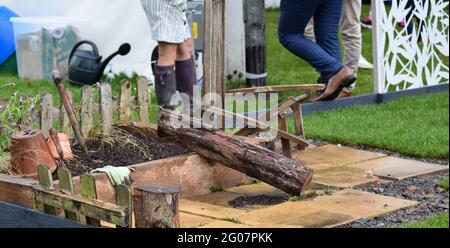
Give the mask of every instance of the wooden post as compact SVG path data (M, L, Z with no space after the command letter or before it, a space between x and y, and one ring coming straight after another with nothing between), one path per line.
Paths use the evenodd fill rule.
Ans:
M81 191L82 196L92 199L97 199L97 192L96 188L95 179L92 175L86 174L82 175L81 175L80 179ZM102 226L101 225L100 220L88 217L86 217L86 224L98 227Z
M121 84L120 93L120 97L119 101L120 101L119 105L120 113L119 117L120 121L126 121L130 119L131 113L130 109L131 99L131 81L127 80L123 80L119 83Z
M246 44L246 81L248 86L265 86L267 74L266 69L266 47L265 24L265 0L244 0L244 16Z
M38 171L38 176L39 184L46 189L53 189L53 182L52 175L49 168L47 166L43 165L39 165L37 169ZM37 201L35 201L35 205L37 209L42 211L48 214L54 215L58 215L59 213L59 209L50 206Z
M41 130L45 138L49 138L49 130L52 128L53 124L53 118L52 114L53 108L53 97L51 93L45 93L42 98L41 105L42 103L41 116Z
M82 133L85 139L89 138L89 133L91 130L93 126L93 87L89 86L86 86L81 89L81 105L80 124L82 132Z
M289 158L292 158L292 154L290 141L289 140L282 137L281 140L282 146L282 150L284 155ZM279 116L278 118L279 126L279 130L286 132L288 132L288 127L287 118Z
M139 228L180 228L179 213L179 209L180 193L178 188L154 186L142 186L134 189L133 205L136 227Z
M304 131L303 118L302 113L301 106L297 104L297 105L292 108L293 112L295 126L296 134L299 138L305 139ZM297 144L296 147L301 150L304 150L306 147L300 144Z
M123 184L121 185L116 186L116 203L118 206L122 206L127 208L128 214L126 215L130 218L128 221L129 225L124 228L132 228L132 195L130 187L126 185ZM121 228L121 225L116 227Z
M146 123L150 123L149 109L150 101L148 89L148 79L145 77L139 77L137 83L137 95L138 95L137 99L139 110L139 115L140 121Z
M61 168L58 170L59 188L60 186L62 192L66 194L72 195L75 193L74 188L72 175L70 170L66 168ZM67 219L78 222L80 219L79 213L69 211L65 210L64 212Z
M102 120L103 134L110 134L112 130L113 117L112 114L112 92L111 85L108 83L102 83L100 87L101 100L100 107L101 116Z
M66 111L64 107L61 98L61 103L60 114L59 118L61 126L61 130L62 132L67 134L67 135L71 136L71 132L72 130L70 126L70 121ZM73 94L72 92L67 90L68 99L69 101L72 105L73 107Z

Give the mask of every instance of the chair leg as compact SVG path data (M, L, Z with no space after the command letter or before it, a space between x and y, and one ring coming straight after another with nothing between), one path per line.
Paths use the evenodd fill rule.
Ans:
M293 108L294 119L295 123L296 135L297 136L304 139L304 131L303 120L302 111L300 106ZM297 149L304 150L305 148L307 148L300 144L299 143L296 147Z
M284 155L289 158L292 158L292 155L291 144L289 140L281 138L282 148L282 150ZM279 130L283 131L288 132L288 125L287 118L284 118L280 116L278 118L279 126Z

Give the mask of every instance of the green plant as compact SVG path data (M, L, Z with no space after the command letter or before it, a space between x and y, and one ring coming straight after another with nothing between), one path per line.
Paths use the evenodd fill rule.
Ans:
M215 183L209 187L210 192L214 193L215 192L220 192L224 190L224 188L223 184L217 182Z
M446 178L443 178L439 184L439 186L447 191L449 191L449 177L444 177Z
M251 178L250 179L246 179L241 181L237 186L242 186L251 185L260 184L263 182L257 179Z
M0 104L0 156L6 151L10 149L11 145L11 138L14 133L32 126L32 115L34 111L38 105L40 101L40 96L30 97L26 98L21 96L17 93L13 93L5 104Z
M289 196L289 201L294 202L296 202L304 200L313 199L319 196L319 195L316 190L315 192L314 190L312 191L310 191L303 195L298 196L294 196L294 195Z
M243 224L241 220L239 218L235 217L225 217L221 219L224 221L231 222L237 224Z

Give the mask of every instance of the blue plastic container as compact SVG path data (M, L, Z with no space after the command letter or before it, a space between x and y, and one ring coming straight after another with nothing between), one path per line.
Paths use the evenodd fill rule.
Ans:
M15 42L13 30L13 25L10 21L11 16L12 17L17 17L17 14L16 14L9 9L3 6L0 6L0 64L2 64L14 53L15 49Z

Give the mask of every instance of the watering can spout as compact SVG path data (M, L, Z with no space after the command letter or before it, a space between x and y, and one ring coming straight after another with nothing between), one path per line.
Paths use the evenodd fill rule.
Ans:
M98 78L100 82L100 80L107 66L113 58L114 58L118 55L124 56L128 54L129 53L131 49L131 45L127 43L123 43L116 52L112 54L103 61L98 71Z

